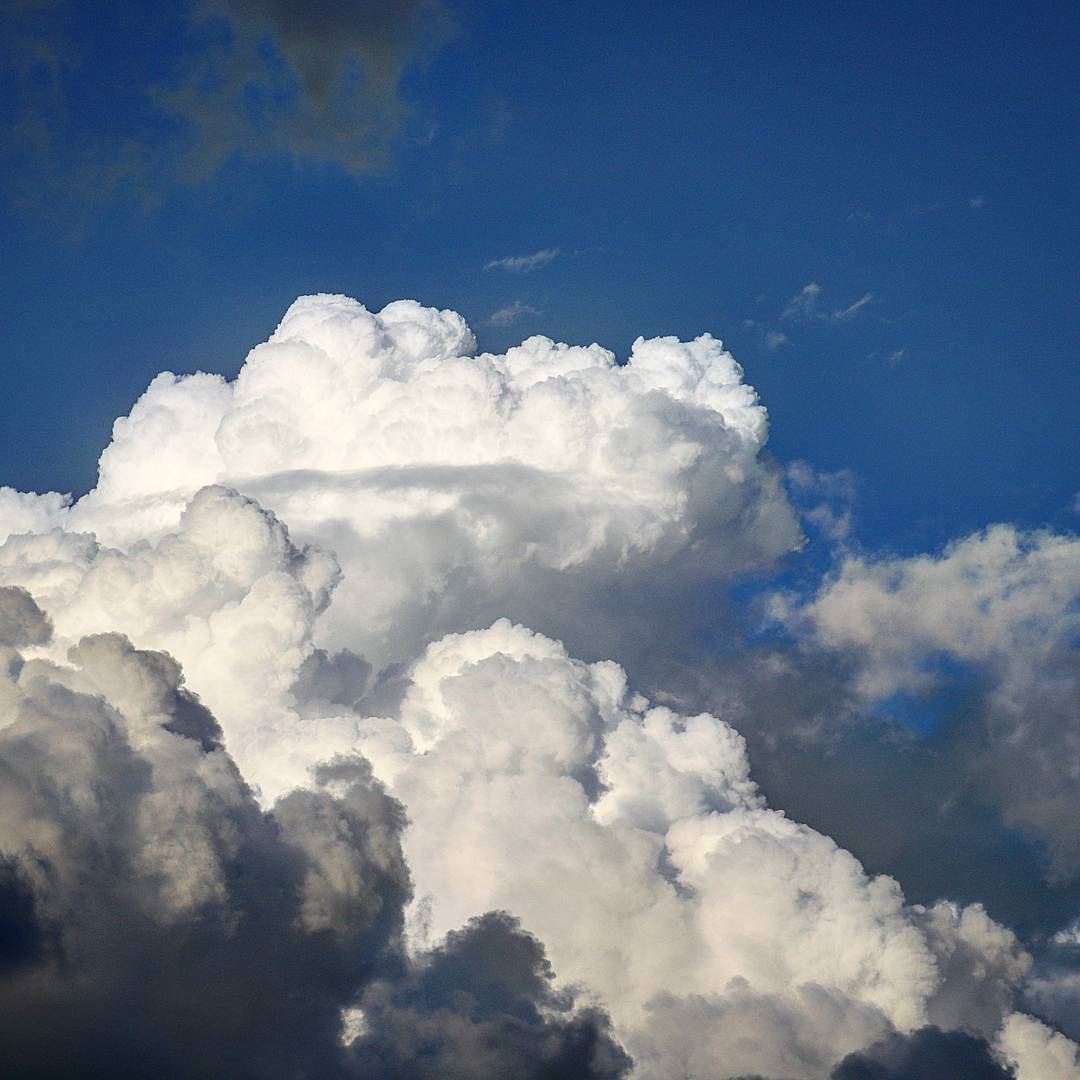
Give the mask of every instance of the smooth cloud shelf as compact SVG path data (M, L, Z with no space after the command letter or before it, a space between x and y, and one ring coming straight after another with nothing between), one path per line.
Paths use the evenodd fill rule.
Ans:
M755 780L738 722L632 686L635 674L702 655L682 615L689 597L769 569L804 543L778 467L765 454L767 415L736 362L714 338L638 340L624 365L599 346L572 347L535 336L503 355L480 354L462 317L401 300L374 314L344 296L302 297L231 382L216 375L159 375L115 429L94 490L78 501L0 489L0 1057L23 1067L194 1076L474 1076L843 1078L909 1075L943 1061L954 1076L1080 1077L1076 1044L1024 1010L1036 981L1066 1018L1068 990L1039 973L1025 944L976 903L909 904L892 877L872 874L830 837L771 808ZM953 650L997 673L988 761L1009 737L1034 759L1040 735L1061 722L1052 699L1025 740L1015 737L1025 702L1041 694L1039 657L1063 666L1077 611L1060 597L1080 581L1076 541L992 532L916 565L851 557L812 596L775 596L770 609L806 649L859 652L847 676L852 697L875 701L926 675L924 656ZM1075 857L1063 830L1002 781L1001 803L1021 822L1046 831L1063 873ZM957 594L939 611L925 597L942 586ZM796 662L772 658L778 679Z

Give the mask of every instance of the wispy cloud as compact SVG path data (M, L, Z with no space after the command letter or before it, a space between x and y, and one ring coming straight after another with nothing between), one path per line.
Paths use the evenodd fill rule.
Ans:
M850 305L844 308L834 310L831 314L830 318L837 321L844 321L855 317L861 310L874 301L875 297L872 292L867 292L859 299Z
M816 282L810 282L795 295L781 313L780 318L785 321L819 321L842 322L853 319L877 298L873 292L866 292L863 296L846 306L827 311L819 307L819 298L824 289Z
M492 260L485 265L484 270L497 269L512 273L529 273L550 264L560 254L560 250L556 248L547 248L528 255L511 255Z
M986 201L985 197L981 195L973 196L968 199L968 205L971 210L976 211L983 209L986 205Z
M810 282L801 289L799 293L795 295L781 314L780 319L786 320L821 317L817 309L817 298L823 289L817 282Z
M771 330L766 333L765 343L766 347L769 351L775 351L788 343L789 339L785 333L775 330Z
M527 316L541 314L538 309L519 300L515 300L508 305L495 311L486 320L488 324L496 326L509 326L520 318Z

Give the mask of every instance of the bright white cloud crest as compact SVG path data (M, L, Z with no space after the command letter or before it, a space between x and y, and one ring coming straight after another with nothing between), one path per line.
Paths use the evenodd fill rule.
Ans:
M145 828L168 836L155 871L168 910L182 913L226 892L215 852L228 841L181 807L181 753L161 734L159 697L177 688L180 668L132 651L113 631L181 662L189 685L220 721L229 753L265 802L313 784L311 768L336 756L362 753L410 818L402 843L416 895L408 918L413 947L430 946L480 913L503 908L543 941L555 970L608 1011L640 1077L739 1075L826 1077L840 1058L890 1033L932 1023L993 1036L1009 1016L1030 961L1014 937L977 907L909 907L893 879L873 876L831 839L767 806L751 777L744 739L719 717L681 714L632 691L618 663L576 661L554 636L576 626L587 647L619 638L621 611L593 603L610 582L628 582L662 620L676 621L679 590L772 562L802 542L775 468L763 458L767 415L733 359L714 338L638 340L626 365L598 346L572 347L535 336L503 355L472 355L476 342L461 316L399 300L375 315L343 296L301 298L230 383L215 375L158 376L113 433L95 490L75 504L0 490L0 584L25 587L52 619L54 634L19 641L50 680L75 682L127 716L133 742L151 740L171 780L147 806ZM879 572L854 565L803 614L824 632L858 635L860 623L843 620L844 590L877 589ZM1070 1052L1015 1017L1005 1025L1001 1050L1038 1079L1037 1060ZM334 930L337 908L317 895L302 909L313 926ZM349 897L363 894L361 873L324 871ZM294 827L312 852L324 841L307 817ZM897 676L904 658L869 656ZM13 616L25 620L23 594L10 593ZM703 1033L691 1049L679 1035L690 1026ZM0 833L3 851L29 841Z

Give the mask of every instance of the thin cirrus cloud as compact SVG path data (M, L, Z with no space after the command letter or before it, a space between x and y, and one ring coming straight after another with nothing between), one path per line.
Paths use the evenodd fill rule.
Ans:
M374 313L344 296L301 297L234 378L161 373L115 428L94 490L78 502L0 489L0 804L0 1052L24 1074L153 1070L203 1075L630 1077L753 1075L811 1080L941 1069L1038 1080L1068 1076L1080 1011L1060 955L1051 964L979 903L908 898L895 878L870 871L845 844L780 807L809 769L776 780L777 755L803 746L820 769L875 702L928 688L928 666L942 651L985 676L947 775L982 776L979 797L1054 847L1056 875L1076 874L1067 703L1074 691L1076 540L997 527L931 557L876 560L847 543L854 479L792 465L786 482L767 453L766 411L735 360L713 337L637 339L628 358L535 336L501 354L481 354L462 316L399 300ZM815 589L774 597L769 612L789 637L703 655L694 599L714 614L723 587L776 569L803 546L800 515L834 543L838 562ZM933 805L933 787L902 786L906 806ZM898 754L892 729L874 752Z
M559 256L560 250L556 248L540 249L532 254L524 255L512 255L494 259L485 264L484 270L502 270L509 273L523 274L532 272L548 265Z
M830 310L826 310L821 307L820 298L824 290L818 282L810 282L801 289L789 302L780 315L780 319L793 322L804 321L843 322L853 319L876 300L874 292L868 292L848 305Z

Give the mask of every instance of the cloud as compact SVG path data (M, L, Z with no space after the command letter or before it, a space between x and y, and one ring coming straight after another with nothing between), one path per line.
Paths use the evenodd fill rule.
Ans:
M559 249L552 248L539 250L529 255L511 255L492 260L485 265L484 270L497 269L512 273L530 273L551 263L560 253Z
M19 1075L228 1075L357 1077L394 1068L396 1075L468 1075L476 1063L509 1061L518 1075L622 1076L628 1065L599 1009L575 1010L570 994L557 995L540 945L503 915L482 916L426 958L405 962L401 935L410 882L399 842L406 818L361 758L338 758L316 770L307 789L291 792L264 814L222 747L216 721L186 688L178 665L164 654L138 650L116 634L84 638L70 653L71 666L8 655L0 682L0 1005L0 1054ZM405 1031L443 1036L436 1072L416 1062L397 1072ZM382 1042L342 1043L343 1018L360 1007L378 1019ZM27 620L5 609L0 618L8 641Z
M51 623L26 590L16 586L0 587L0 646L15 648L47 644L53 635Z
M1007 1019L999 1036L998 1047L1002 1056L1016 1067L1016 1080L1078 1080L1080 1076L1080 1049L1075 1044L1036 1019L1021 1013L1014 1013Z
M774 351L789 343L789 339L787 335L782 332L775 330L771 330L766 333L765 345L768 350Z
M515 300L508 305L493 312L486 321L491 325L498 326L509 326L522 317L541 314L539 310L519 300Z
M850 538L855 478L794 463L785 474L766 455L767 415L738 364L714 337L637 339L623 364L607 350L532 337L501 354L480 354L461 316L399 300L374 313L344 296L302 297L232 379L161 373L115 427L93 491L80 500L0 490L0 989L4 1059L55 1073L75 1068L191 1075L480 1075L638 1077L898 1075L941 1059L1038 1075L1047 1054L1068 1055L1079 1012L1068 941L1023 940L997 916L1005 884L979 905L966 868L1012 878L1013 911L1028 908L1037 856L1008 838L1002 815L1053 843L1061 881L1070 871L1074 793L1070 702L1075 702L1075 538L996 527L929 557L871 557ZM753 642L725 610L730 584L776 570L803 544L800 513L838 560L822 580L768 601L776 624ZM875 710L948 682L956 664L978 675L950 737L919 739ZM1064 884L1036 923L1073 924L1080 901ZM891 851L916 882L915 896L881 866ZM1062 1031L1026 1028L1016 1010L1054 1016Z
M786 471L787 484L802 518L833 542L843 541L848 537L852 526L852 510L856 495L857 483L854 474L847 470L841 470L831 473L817 471L806 461L791 462Z
M846 307L834 310L831 314L831 319L835 321L846 321L856 316L861 310L874 301L875 295L870 292L866 292L863 296Z
M811 282L806 285L795 295L781 314L780 318L786 320L794 320L817 317L817 299L823 288L816 282Z
M984 196L979 195L968 198L968 205L971 210L978 211L984 208L986 204L986 200Z
M363 1034L350 1045L350 1056L361 1076L388 1075L436 1080L449 1076L509 1076L531 1078L565 1077L586 1080L613 1080L628 1075L632 1061L611 1036L607 1019L598 1009L573 1011L573 993L554 990L552 971L539 941L521 930L517 920L502 912L493 912L470 921L463 930L450 932L443 944L412 962L407 978L371 986L361 1001Z
M795 295L781 313L780 318L787 321L813 321L844 322L854 318L876 299L875 293L868 292L847 306L824 312L819 306L819 298L824 289L817 282L810 282Z
M944 1032L929 1026L908 1036L892 1035L866 1051L850 1055L830 1073L830 1080L918 1080L931 1076L963 1077L967 1080L1012 1080L1013 1072L996 1060L987 1042L960 1031Z
M400 92L405 72L433 55L452 35L453 23L441 0L382 0L364 5L335 0L299 5L283 0L197 0L184 8L181 34L170 28L169 45L157 65L162 77L150 84L142 71L132 71L130 57L107 55L107 43L75 35L68 3L60 2L15 15L14 30L7 35L8 52L19 75L12 149L32 171L35 183L60 193L74 181L98 198L129 190L145 201L156 201L170 184L205 182L232 159L282 158L331 165L355 177L386 170L413 111ZM96 123L92 110L77 123L69 106L75 72L91 81L103 102L122 92L127 108L125 125Z
M206 0L197 8L196 29L205 34L224 22L229 34L192 58L191 67L174 85L157 89L160 108L187 124L190 144L184 163L191 177L210 175L236 153L251 157L279 155L334 164L355 175L383 169L407 112L398 90L406 68L445 41L451 23L438 0L387 0L362 6L336 0L298 6L282 0Z
M1043 531L1027 533L1000 524L949 545L940 555L870 560L855 555L845 559L810 601L792 606L778 596L774 610L778 617L822 646L848 653L855 661L855 686L866 699L881 701L898 694L923 694L950 675L949 665L963 665L988 682L979 702L982 732L977 758L981 786L992 792L1012 821L1037 830L1052 846L1055 874L1074 875L1080 868L1080 848L1068 823L1076 795L1074 778L1080 755L1072 730L1080 673L1074 642L1080 623L1075 597L1080 593L1080 539Z
M600 346L567 346L537 335L499 355L473 356L474 338L460 316L399 300L375 315L347 298L321 296L294 303L270 341L254 349L234 383L214 375L158 376L128 416L117 420L95 491L68 510L56 496L12 504L12 520L0 519L0 536L25 529L27 521L64 528L64 538L11 539L0 559L0 579L33 588L46 566L52 583L42 599L60 623L87 566L100 581L132 560L150 578L159 556L182 550L186 520L196 529L199 558L183 565L184 582L196 567L225 591L201 593L208 616L238 585L284 550L259 524L244 525L238 552L253 544L250 561L221 571L215 547L231 526L211 524L218 513L248 521L244 504L206 495L187 511L202 487L218 485L238 491L287 523L298 547L320 548L319 567L335 562L342 576L327 594L330 570L322 570L311 615L300 614L280 639L310 649L301 626L320 622L315 645L333 654L348 648L378 671L415 659L428 642L460 627L486 625L502 615L536 625L586 653L651 646L659 620L669 619L672 634L687 634L685 597L703 583L769 564L802 541L777 470L762 454L767 436L766 414L735 361L714 338L637 340L625 365ZM194 672L210 642L189 632L167 590L140 593L146 604L128 601L125 588L103 587L72 613L71 634L118 628L136 635L158 626L149 642L173 652ZM260 608L254 596L242 609L217 617L224 625ZM268 597L286 589L285 577L270 577L261 588ZM211 706L230 724L229 705L206 689ZM91 533L109 556L72 535ZM211 656L226 669L219 633Z

